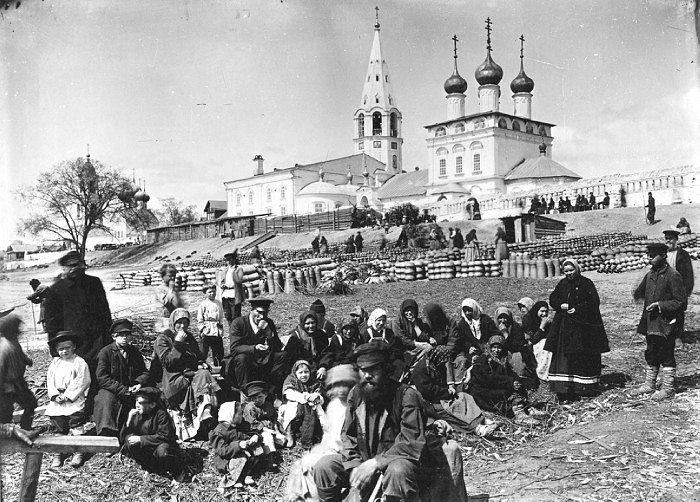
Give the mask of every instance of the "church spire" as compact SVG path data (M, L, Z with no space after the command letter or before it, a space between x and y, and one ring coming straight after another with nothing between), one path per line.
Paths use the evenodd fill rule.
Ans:
M354 149L355 154L365 153L385 164L385 171L392 173L400 173L402 160L401 148L403 141L401 137L401 126L402 116L397 107L387 63L383 56L380 38L379 7L375 7L374 37L372 45L359 108L355 111L354 118L355 126Z

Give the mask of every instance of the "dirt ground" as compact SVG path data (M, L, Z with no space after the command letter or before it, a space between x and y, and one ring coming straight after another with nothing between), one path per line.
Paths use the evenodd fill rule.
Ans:
M595 282L602 300L601 308L612 350L603 357L603 392L599 397L566 406L556 404L546 389L531 397L546 402L549 416L545 425L531 430L509 425L502 434L488 440L471 437L461 438L469 496L502 501L538 501L561 500L677 501L700 500L699 414L700 410L700 330L700 297L692 295L687 316L685 344L678 352L678 393L674 399L658 404L645 399L631 400L624 397L622 389L639 383L642 377L644 341L634 335L640 307L631 300L631 288L641 275L640 271L614 275L586 274ZM49 458L45 455L38 500L55 501L121 500L204 501L242 500L263 501L281 500L290 461L301 453L298 449L287 452L280 468L261 477L257 488L225 497L216 490L219 480L204 442L185 445L188 460L199 471L192 483L174 484L167 478L143 472L128 459L96 455L80 469L49 470ZM355 305L384 308L394 317L403 298L416 298L420 305L433 300L445 306L448 312L457 315L460 301L467 296L479 300L486 313L493 313L498 305L513 307L522 295L545 300L557 281L513 278L469 278L452 280L407 282L357 286L350 296L322 296L331 321L338 321ZM107 292L114 315L146 319L155 311L151 287ZM34 334L31 309L26 305L15 310L26 322L22 343L36 362L26 377L41 383L49 361L42 333ZM316 297L298 294L277 296L271 314L283 333L293 328L299 315ZM0 463L5 501L16 499L22 462L19 455L3 456ZM29 273L10 274L10 281L0 282L0 296L4 304L27 295ZM184 293L190 309L194 310L202 297L197 293ZM107 279L114 269L96 269L92 272ZM697 277L700 264L694 264Z

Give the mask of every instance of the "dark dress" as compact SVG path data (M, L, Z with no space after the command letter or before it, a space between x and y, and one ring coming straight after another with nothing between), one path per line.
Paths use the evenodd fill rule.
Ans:
M591 396L597 394L602 369L601 354L609 351L609 345L599 308L600 300L596 289L591 279L578 275L574 280L562 279L550 296L550 304L555 312L544 349L553 353L548 377L552 391L559 394L570 394L582 396ZM569 309L576 308L575 313L569 314L561 309L562 303L568 303Z

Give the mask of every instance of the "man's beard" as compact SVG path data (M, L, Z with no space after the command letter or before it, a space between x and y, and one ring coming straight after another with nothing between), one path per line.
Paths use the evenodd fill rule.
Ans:
M378 385L372 385L366 382L360 384L360 393L363 401L367 403L371 408L378 408L383 400L385 392L383 388Z

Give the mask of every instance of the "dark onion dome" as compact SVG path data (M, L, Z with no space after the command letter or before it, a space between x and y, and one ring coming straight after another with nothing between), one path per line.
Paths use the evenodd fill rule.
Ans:
M134 196L134 200L139 202L144 201L144 198L148 196L147 195L143 190L139 189Z
M468 84L466 80L459 75L456 64L452 76L447 79L444 84L444 89L448 94L461 93L463 94L468 88Z
M501 67L492 60L491 55L489 51L485 60L477 69L475 73L475 78L480 85L488 85L486 84L498 85L503 77L503 71Z
M519 74L514 78L510 85L510 87L513 93L530 93L534 88L534 81L529 77L525 74L522 62L521 60L521 65Z

